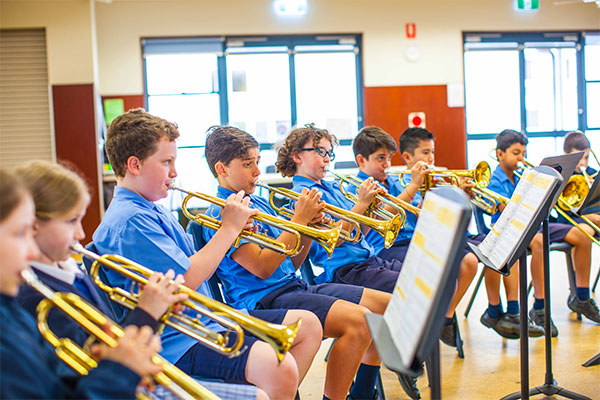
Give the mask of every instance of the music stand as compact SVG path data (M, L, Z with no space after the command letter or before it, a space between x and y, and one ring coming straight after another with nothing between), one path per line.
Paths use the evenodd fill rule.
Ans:
M571 399L592 400L585 396L561 387L557 386L552 373L551 315L550 302L549 252L549 236L548 232L549 224L548 215L550 210L556 203L581 157L583 152L566 155L546 158L542 161L543 165L534 169L545 173L549 169L556 174L560 174L561 183L552 197L552 201L547 204L545 209L542 227L543 239L544 269L544 281L545 295L544 299L545 319L544 329L545 333L545 350L546 368L544 384L528 389L528 365L523 365L523 360L528 361L528 355L523 354L524 348L520 349L522 362L521 369L522 376L521 383L521 391L506 396L501 400L528 399L530 395L543 394L549 396L557 394ZM525 344L527 350L527 327L528 323L527 314L526 265L526 256L525 253L520 261L525 268L520 268L520 305L521 343Z
M600 212L600 179L596 178L589 192L584 201L579 209L578 214L581 215ZM585 367L596 365L600 365L600 352L593 357L582 364ZM599 272L592 287L592 290L595 290L600 274Z
M426 317L421 320L422 325L410 327L416 332L420 334L419 339L412 350L414 357L403 362L403 358L393 339L390 327L383 316L370 313L365 316L376 347L384 365L391 370L417 377L422 373L422 365L428 358L432 361L429 376L432 398L441 400L441 386L439 352L439 336L443 326L448 304L454 292L455 284L458 275L466 233L471 214L471 206L469 197L462 191L453 187L440 187L430 191L457 205L458 215L457 226L448 240L451 244L448 256L445 260L441 260L444 266L438 270L440 277L437 288L433 288L429 303L425 307L409 296L406 297L406 306L412 309L418 308L426 313ZM408 268L399 274L397 290L403 278L406 283L412 279ZM419 245L415 243L416 232L420 230L419 224L426 223L421 213L410 247ZM400 296L396 289L393 296Z
M550 209L561 185L563 178L556 170L547 166L534 167L535 171L549 175L557 178L549 189L549 194L541 205L539 210L528 224L518 241L515 249L504 265L497 268L491 262L482 252L479 247L468 243L482 263L483 261L484 266L502 274L508 275L513 264L519 261L519 291L520 313L520 357L521 391L517 393L506 396L503 400L509 398L521 398L525 399L529 398L528 324L527 289L527 249L531 241L537 232L539 227L543 220L547 220Z

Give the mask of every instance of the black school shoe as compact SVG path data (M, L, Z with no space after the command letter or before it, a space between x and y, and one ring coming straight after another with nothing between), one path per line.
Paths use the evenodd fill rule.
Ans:
M543 309L539 310L532 308L529 312L529 316L531 320L535 324L543 329L544 329L545 323L545 313ZM558 335L558 330L551 318L550 323L551 321L551 336L553 337L557 337Z
M398 372L396 372L399 382L405 393L413 400L417 400L421 398L419 390L417 386L417 378L409 375Z
M374 395L372 399L358 399L353 397L349 394L348 393L347 400L380 400L381 398L379 395L378 391L375 387L374 391Z
M457 332L455 323L454 320L451 324L443 326L440 336L440 340L445 344L448 346L453 347L457 347L456 340L456 336Z
M520 333L519 324L514 325L509 321L505 321L503 318L505 314L503 313L497 318L495 319L490 316L486 310L482 316L481 315L480 321L483 325L496 331L499 335L508 339L517 339L520 337Z
M568 307L574 312L582 314L587 318L595 322L600 323L600 311L593 298L590 298L584 301L579 299L577 295L570 295L568 299Z

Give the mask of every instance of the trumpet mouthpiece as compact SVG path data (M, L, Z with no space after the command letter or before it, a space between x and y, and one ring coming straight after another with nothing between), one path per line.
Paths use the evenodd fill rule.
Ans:
M86 249L79 243L79 242L75 242L69 247L74 251L79 253L83 252L81 251Z

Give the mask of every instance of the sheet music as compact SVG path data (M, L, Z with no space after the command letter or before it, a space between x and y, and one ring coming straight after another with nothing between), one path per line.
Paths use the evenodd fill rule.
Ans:
M459 225L461 213L461 207L456 203L429 191L425 198L419 219L391 300L384 314L384 319L388 326L394 343L398 350L404 365L410 365L415 356L418 344L421 340L428 319L435 295L438 289Z
M549 196L555 177L532 170L526 170L518 184L512 197L496 223L479 247L482 252L492 263L494 267L498 269L502 268L516 249L523 236L539 211L545 199Z

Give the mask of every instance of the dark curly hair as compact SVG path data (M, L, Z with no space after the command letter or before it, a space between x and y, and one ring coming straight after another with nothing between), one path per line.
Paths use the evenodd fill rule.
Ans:
M217 177L215 166L219 161L227 165L235 158L241 158L247 156L250 149L260 147L256 139L246 132L238 128L230 126L212 126L207 131L207 136L205 148L205 156L209 167L214 176Z
M143 161L157 151L157 143L163 138L168 138L169 141L175 141L180 135L176 124L152 115L148 113L142 108L133 109L115 118L108 129L105 149L109 160L116 176L123 178L127 169L127 161L129 157L134 156Z
M277 162L275 163L277 170L285 177L290 177L295 175L296 171L296 165L293 159L293 155L303 148L308 141L312 139L312 146L316 147L321 139L326 139L334 146L338 145L338 140L334 135L329 133L326 129L315 128L314 124L308 124L305 127L293 129L283 142L277 146L278 151Z

